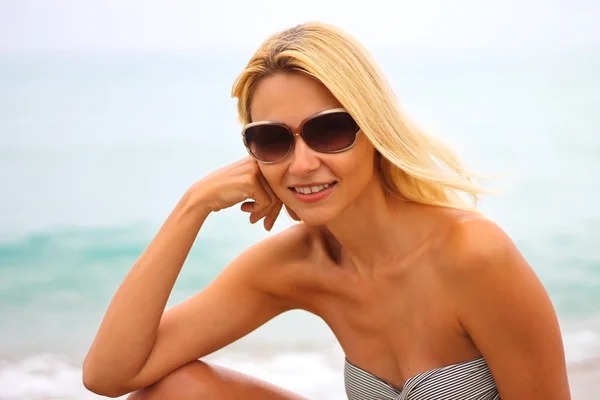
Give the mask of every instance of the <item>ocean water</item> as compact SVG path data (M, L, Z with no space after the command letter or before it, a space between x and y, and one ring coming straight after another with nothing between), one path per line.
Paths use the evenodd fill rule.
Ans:
M0 57L0 400L94 399L81 385L81 363L108 304L118 285L188 186L212 170L245 156L229 88L251 52L231 54L82 54L76 53L6 56ZM559 314L569 365L600 361L600 209L595 205L600 195L600 54L589 51L549 54L435 54L381 51L375 53L409 115L454 147L470 166L484 173L507 175L491 185L503 193L485 198L481 208L510 234L544 283ZM291 312L271 322L209 359L274 382L313 398L343 399L343 353L322 321L303 312ZM234 208L211 216L203 228L174 289L169 306L179 302L205 287L229 261L245 248L269 234L248 223L246 215ZM275 227L276 232L292 224L289 218L282 216Z

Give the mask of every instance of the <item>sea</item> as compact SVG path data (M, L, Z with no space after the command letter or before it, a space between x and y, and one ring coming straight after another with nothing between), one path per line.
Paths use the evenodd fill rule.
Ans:
M232 83L252 53L252 48L233 51L215 50L176 53L83 51L10 54L0 55L0 400L68 400L100 398L82 387L81 364L114 292L187 188L210 172L246 156L241 139L235 100L230 97ZM543 282L559 315L569 369L583 364L600 368L600 121L600 51L584 48L515 51L489 49L464 51L380 48L372 51L408 114L426 129L450 145L474 171L500 177L487 184L499 193L484 196L480 208L509 234ZM315 399L344 399L343 369L344 353L325 324L317 317L295 310L279 317L207 359L258 377ZM168 308L203 290L242 249L270 235L258 224L252 225L237 206L208 217L172 292ZM289 228L294 221L282 214L273 232Z

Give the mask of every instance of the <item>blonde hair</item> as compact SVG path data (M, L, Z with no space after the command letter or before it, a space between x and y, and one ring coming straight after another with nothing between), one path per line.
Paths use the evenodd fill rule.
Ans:
M392 194L399 194L410 200L425 204L451 207L476 212L479 195L490 191L473 182L479 176L467 170L452 150L419 128L403 112L390 85L366 49L351 36L339 28L319 22L309 22L273 35L263 42L234 83L231 96L238 99L239 118L243 125L251 122L250 107L254 90L261 79L267 76L284 72L296 72L305 74L318 80L334 95L345 109L350 113L381 156L379 171L384 188Z

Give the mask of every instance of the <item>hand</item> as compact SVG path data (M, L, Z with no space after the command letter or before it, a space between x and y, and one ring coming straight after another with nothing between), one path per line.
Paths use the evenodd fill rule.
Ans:
M300 222L301 220L297 214L290 208L286 205L285 206L285 207L290 217L294 220Z
M264 226L266 230L271 230L282 208L282 203L272 190L260 170L256 161L252 157L247 157L213 172L195 184L190 189L193 197L200 198L201 205L211 212L217 212L242 202L241 210L250 213L250 222L255 223L264 217ZM288 209L292 218L296 219L297 215ZM253 201L244 201L249 199Z

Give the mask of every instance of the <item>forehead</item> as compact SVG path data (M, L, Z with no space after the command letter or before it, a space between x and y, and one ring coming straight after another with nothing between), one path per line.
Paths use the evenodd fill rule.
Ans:
M297 126L307 116L323 110L341 107L338 101L324 85L315 79L298 73L281 73L264 78L258 83L252 99L250 111L252 121L274 120L283 122L292 126Z

